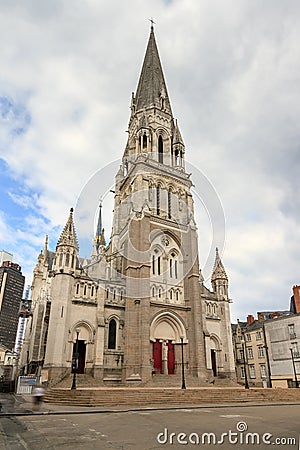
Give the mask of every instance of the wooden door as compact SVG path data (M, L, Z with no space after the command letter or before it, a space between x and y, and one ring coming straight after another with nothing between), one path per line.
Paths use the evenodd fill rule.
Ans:
M153 344L153 353L154 369L155 373L162 373L162 343L157 340Z

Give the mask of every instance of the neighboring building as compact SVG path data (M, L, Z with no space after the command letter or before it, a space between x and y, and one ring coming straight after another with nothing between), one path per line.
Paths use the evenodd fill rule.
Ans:
M267 387L269 380L267 355L265 345L263 323L257 320L256 321L252 315L248 315L247 322L239 322L236 324L232 325L236 370L237 382L241 384L245 384L245 370L247 371L247 375L249 386L263 387ZM244 361L244 348L246 353L246 361Z
M17 332L17 336L15 346L15 352L19 355L20 355L24 337L25 333L26 324L28 319L31 314L31 300L29 299L30 291L30 286L26 288L25 298L21 301L20 305L19 314L19 320Z
M0 387L3 387L3 383L9 383L14 380L16 372L18 359L18 355L13 351L4 346L5 345L0 344Z
M13 255L10 253L3 250L1 251L0 252L0 268L5 260L6 261L12 262Z
M23 293L25 278L22 274L21 267L17 264L10 261L3 261L2 265L0 268L0 343L12 351L15 346L19 315L20 302L21 302Z
M115 200L111 242L106 246L100 213L93 251L90 260L80 259L72 209L54 252L48 250L48 237L34 270L32 289L32 314L26 332L22 354L22 363L31 374L41 368L50 381L57 380L70 372L72 358L78 361L78 372L90 374L102 383L143 384L152 382L162 374L166 385L171 382L173 376L181 370L181 346L183 342L187 376L199 385L210 382L216 377L226 378L230 381L235 378L235 373L229 311L228 278L217 251L212 276L212 290L205 288L199 267L197 228L195 223L190 174L185 171L185 147L177 122L174 118L152 28L136 93L132 97L127 143L120 168L115 179Z
M289 316L281 317L265 322L266 337L269 350L272 383L273 387L293 387L295 384L295 374L293 364L292 353L294 359L295 369L298 382L300 382L300 314L290 314Z
M300 313L300 287L299 285L295 285L294 287L293 285L293 296L291 297L290 310L291 313L298 314Z

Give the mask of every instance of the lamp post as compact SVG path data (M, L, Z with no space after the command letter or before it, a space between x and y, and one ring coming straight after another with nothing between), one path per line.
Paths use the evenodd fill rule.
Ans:
M186 389L185 380L184 363L184 356L183 345L183 341L184 337L182 336L180 337L181 343L181 348L182 364L182 385L181 389Z
M247 375L246 364L246 355L245 340L241 340L241 342L243 350L243 360L244 366L245 382L245 389L249 389L248 379Z
M299 388L297 376L295 364L293 349L291 346L290 349L292 360L294 373L295 379L295 383L296 383L295 387L298 388Z
M75 353L73 354L72 363L73 378L72 385L71 389L76 389L76 376L78 369L78 339L80 331L80 329L78 328L76 328L76 338L75 349Z

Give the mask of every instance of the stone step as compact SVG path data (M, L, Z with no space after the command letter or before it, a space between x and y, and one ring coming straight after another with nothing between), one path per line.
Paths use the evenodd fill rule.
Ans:
M94 389L88 388L79 388L75 390L57 388L49 389L45 396L45 402L82 406L95 406L140 405L179 405L181 404L188 405L216 403L264 402L293 402L300 401L300 391L293 389L271 389L255 388L247 390L240 388L189 388L185 390L172 388L165 389L161 388L98 388Z

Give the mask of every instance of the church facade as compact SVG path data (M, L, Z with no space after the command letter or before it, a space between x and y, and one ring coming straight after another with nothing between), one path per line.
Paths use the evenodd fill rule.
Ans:
M89 374L101 383L131 385L152 383L155 377L162 376L166 385L181 371L182 353L183 349L186 374L197 385L203 385L219 377L231 380L236 378L231 333L227 275L217 250L211 281L212 291L205 287L199 266L197 228L195 222L190 175L185 170L185 146L176 120L174 119L152 27L136 92L132 96L127 143L120 168L115 179L113 227L110 242L106 245L101 220L101 206L91 259L83 261L80 257L72 208L54 252L49 250L47 239L34 270L32 288L32 314L27 327L21 358L26 373L42 370L50 382L57 381L70 373L72 365L77 368L77 372Z

